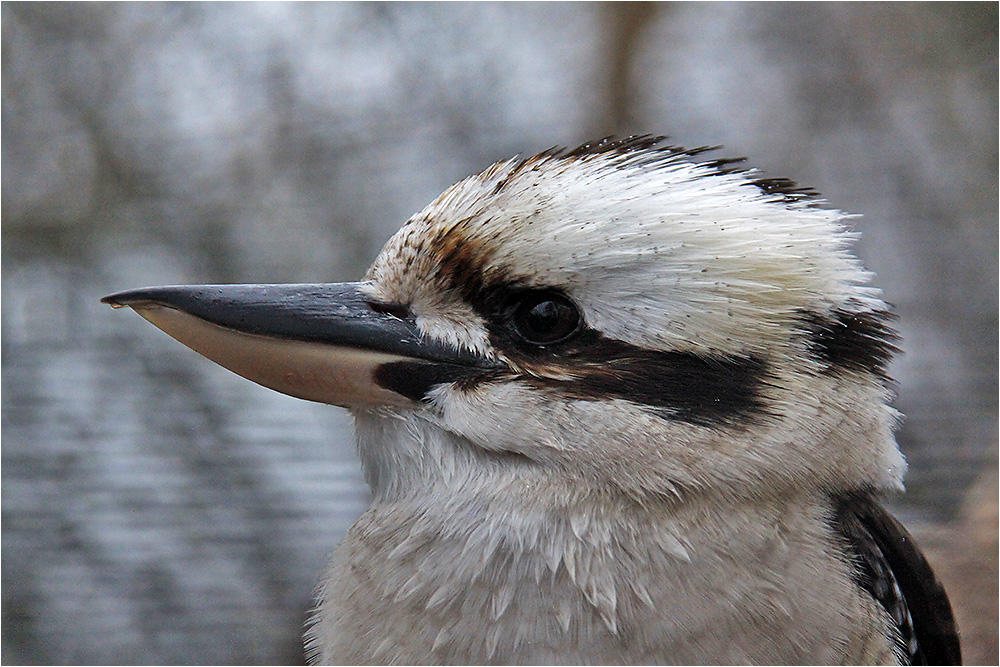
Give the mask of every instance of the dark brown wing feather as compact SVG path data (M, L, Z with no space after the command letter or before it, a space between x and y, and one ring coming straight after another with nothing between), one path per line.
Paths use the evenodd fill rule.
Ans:
M907 530L868 494L843 495L837 499L835 519L837 528L846 541L856 567L856 579L859 585L886 609L899 630L901 657L915 665L960 665L961 661L959 637L947 594Z

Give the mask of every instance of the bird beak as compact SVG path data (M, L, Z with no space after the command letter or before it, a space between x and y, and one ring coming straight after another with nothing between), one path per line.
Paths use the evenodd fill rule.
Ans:
M347 407L416 406L433 386L490 370L493 364L475 354L424 339L405 307L377 302L362 292L362 283L327 284L166 286L131 290L104 297L101 301L117 308L127 306L175 339L218 364L256 383L295 397Z

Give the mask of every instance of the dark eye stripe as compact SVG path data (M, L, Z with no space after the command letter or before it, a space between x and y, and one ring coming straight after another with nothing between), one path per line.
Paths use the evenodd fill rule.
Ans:
M430 392L434 387L444 384L456 383L460 386L472 386L490 377L496 377L496 371L481 367L457 364L413 360L386 363L379 366L374 372L374 380L379 385L417 402L426 401Z
M544 354L526 355L515 349L506 350L514 363L529 371L518 378L529 385L558 392L570 398L586 400L619 399L648 407L661 417L705 426L745 423L767 412L761 391L768 372L765 363L755 358L733 356L703 357L689 353L648 350L622 341L606 338L589 328L563 348Z
M834 308L829 314L802 312L801 318L807 337L807 349L814 358L827 364L830 372L840 369L869 372L885 378L887 365L898 349L895 344L899 339L898 333L887 324L893 314L882 311L850 312Z
M491 344L518 368L526 369L526 373L496 373L467 382L467 387L483 381L500 381L514 378L538 388L558 392L570 398L585 400L620 399L651 408L658 416L701 425L714 425L744 423L767 411L760 391L769 371L760 359L730 355L704 357L689 353L651 350L605 336L583 323L572 337L552 345L542 346L528 344L511 330L508 310L504 307L526 290L523 286L513 281L499 282L466 296L487 324Z
M705 426L745 424L768 411L760 392L767 375L766 365L756 359L736 357L705 358L685 353L649 351L623 342L604 338L589 329L579 336L585 341L562 357L550 356L547 360L521 355L516 350L507 356L523 373L508 367L488 368L426 362L417 360L385 364L376 371L375 379L380 385L417 401L426 400L430 391L438 385L452 383L460 389L471 390L486 383L516 381L575 400L595 400L619 399L650 408L659 417Z
M459 386L471 389L481 383L517 380L576 399L585 400L620 399L648 407L661 417L702 425L715 425L745 423L767 412L761 390L768 374L766 364L760 359L728 355L705 357L687 353L648 350L619 340L606 338L583 323L579 331L566 341L548 346L530 345L512 333L505 307L520 293L538 287L526 285L495 268L487 278L477 269L484 264L481 249L454 239L442 239L441 244L449 248L440 267L440 277L486 321L492 345L518 368L526 369L528 373L519 373L510 368L465 374L455 380Z
M459 384L470 389L481 382L516 380L586 401L616 398L647 406L662 417L702 425L745 424L768 412L763 390L772 374L763 358L725 354L704 356L688 353L650 350L605 337L582 322L580 330L569 339L546 347L532 346L512 335L503 309L518 292L542 287L527 284L497 267L484 274L480 268L488 264L488 249L463 240L460 228L452 229L439 240L444 249L438 276L483 318L489 331L491 344L517 367L529 371L520 375L512 369L492 370L463 375ZM808 353L828 365L828 372L864 370L884 376L886 366L894 351L895 332L885 324L886 313L834 311L826 315L803 311L801 318Z

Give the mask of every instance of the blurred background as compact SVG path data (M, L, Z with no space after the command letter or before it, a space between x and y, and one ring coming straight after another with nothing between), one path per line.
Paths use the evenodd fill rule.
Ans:
M616 134L663 133L680 145L724 144L720 156L749 156L751 165L815 188L838 208L858 213L859 252L898 311L905 352L892 367L905 420L897 436L910 464L907 494L890 503L930 552L953 596L971 662L997 663L998 12L996 3L847 4L419 4L2 3L2 659L4 663L302 663L301 635L314 584L331 549L367 503L346 411L280 396L231 374L176 343L128 311L113 312L97 300L112 291L147 285L220 282L320 282L358 279L387 237L447 186L499 159Z

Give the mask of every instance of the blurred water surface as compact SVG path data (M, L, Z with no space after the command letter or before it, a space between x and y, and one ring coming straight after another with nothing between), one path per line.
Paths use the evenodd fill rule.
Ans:
M995 5L545 4L63 4L3 3L2 394L3 661L12 663L301 663L300 638L314 583L330 550L367 502L346 411L276 395L208 363L127 311L113 312L97 300L112 291L144 285L217 282L313 282L357 279L389 234L452 182L505 157L618 133L670 133L679 144L727 144L726 155L751 155L751 164L818 188L838 207L863 213L859 250L899 312L906 353L893 367L906 420L898 436L911 464L907 494L896 506L912 524L948 521L972 479L997 466L997 11Z

